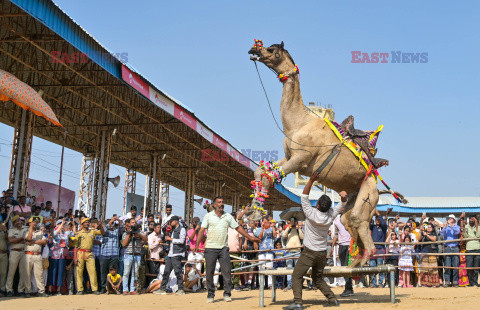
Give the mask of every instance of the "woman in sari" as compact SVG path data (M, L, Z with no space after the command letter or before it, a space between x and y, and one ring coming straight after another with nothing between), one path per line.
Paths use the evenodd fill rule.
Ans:
M438 273L438 268L437 257L433 255L428 255L429 253L438 253L438 246L435 244L425 244L421 246L420 252L423 253L419 256L421 264L419 272L419 286L436 287L440 287L440 279ZM421 242L430 242L437 241L437 236L434 224L429 223L426 227L422 232Z

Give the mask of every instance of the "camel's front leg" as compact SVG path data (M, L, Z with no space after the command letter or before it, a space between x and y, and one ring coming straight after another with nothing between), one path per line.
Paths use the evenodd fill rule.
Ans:
M344 219L350 227L350 229L354 231L354 235L358 235L358 245L363 245L363 252L360 259L355 259L351 266L354 267L362 267L375 252L375 247L372 239L369 225L377 205L379 196L375 180L373 176L369 176L363 183L358 194L353 208L346 215Z
M261 207L263 204L263 198L267 196L269 191L273 184L269 180L269 179L264 176L265 170L259 166L254 173L255 181L251 184L254 190L252 202L251 206L256 206ZM284 157L275 164L281 166L288 160Z

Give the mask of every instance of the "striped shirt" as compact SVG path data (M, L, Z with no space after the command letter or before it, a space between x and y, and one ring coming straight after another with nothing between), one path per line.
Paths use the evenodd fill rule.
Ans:
M120 229L116 228L111 230L110 229L106 230L103 236L103 238L101 248L101 256L106 257L115 257L119 256L119 230Z
M224 212L220 217L215 214L215 209L205 215L203 219L201 227L208 230L207 235L206 241L205 248L216 249L221 249L228 246L228 228L237 229L239 225L232 216L228 213Z

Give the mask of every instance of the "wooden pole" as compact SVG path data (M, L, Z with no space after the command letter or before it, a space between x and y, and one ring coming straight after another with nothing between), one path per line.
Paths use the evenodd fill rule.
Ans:
M66 141L67 132L68 131L64 130L64 138L62 146L61 156L60 169L59 177L58 194L58 200L56 217L57 219L60 215L60 211L61 197L62 180L63 168L64 156L64 152Z

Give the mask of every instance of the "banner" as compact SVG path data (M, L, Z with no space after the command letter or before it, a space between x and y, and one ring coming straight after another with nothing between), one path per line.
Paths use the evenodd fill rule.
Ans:
M131 205L132 206L136 206L138 214L140 214L140 211L143 210L144 204L144 196L132 193L128 193L127 191L127 196L126 213L130 212Z
M57 211L58 201L58 184L40 181L28 178L27 183L27 191L30 196L36 196L36 205L40 206L42 203L46 203L46 201L52 201L52 210ZM56 216L62 216L69 211L67 209L74 209L75 191L62 187L61 192L60 201L61 199L60 213Z
M136 73L134 73L124 65L122 65L122 79L147 98L149 98L150 97L149 88L148 84L143 81Z

